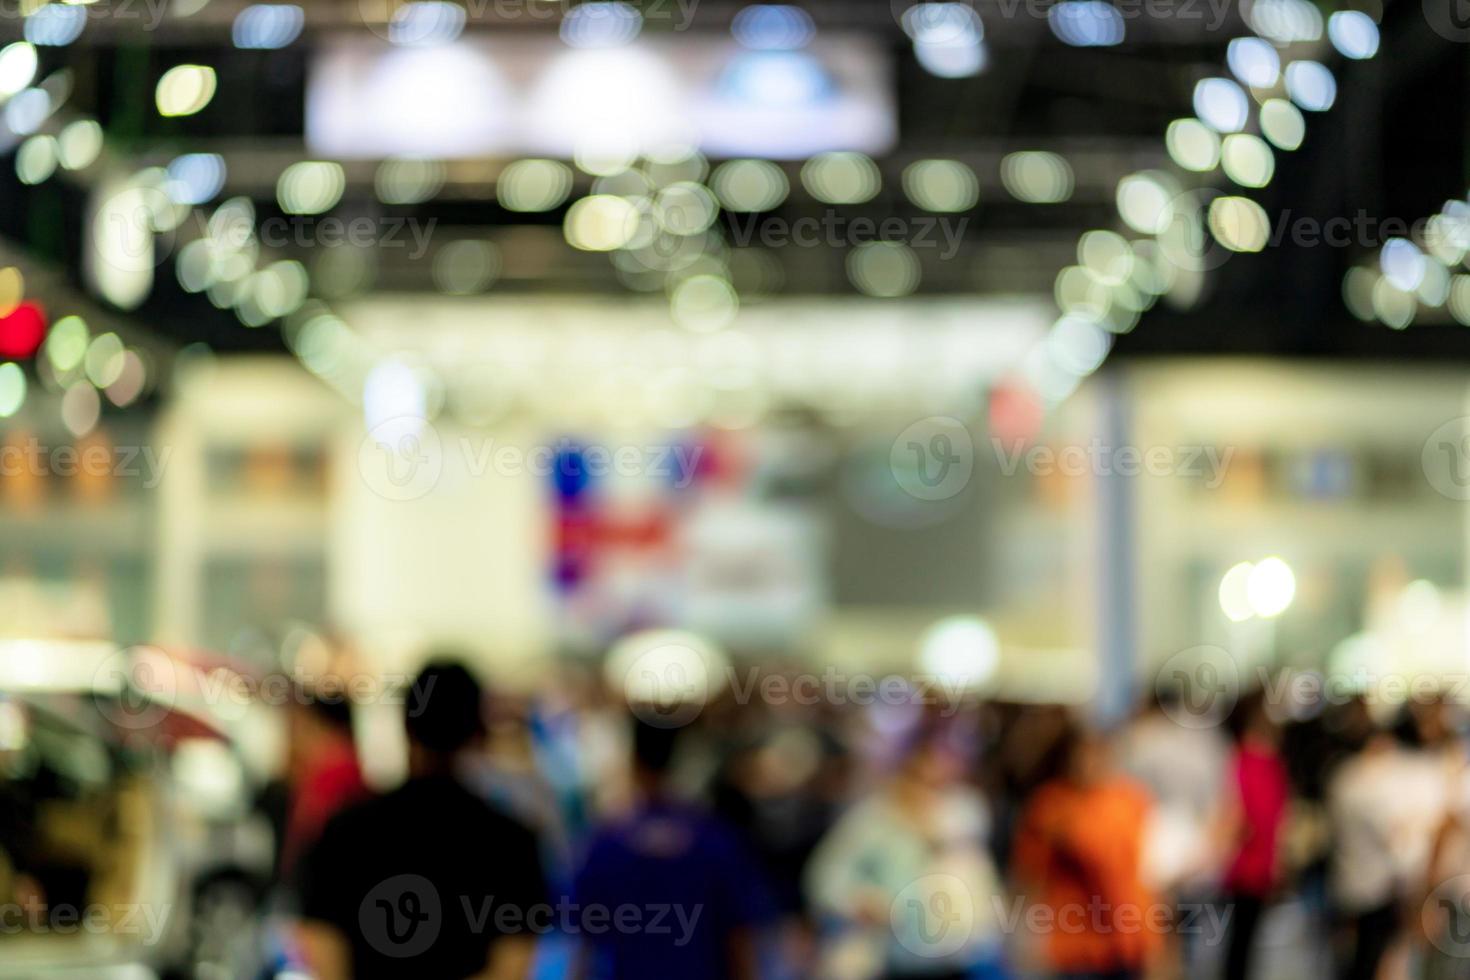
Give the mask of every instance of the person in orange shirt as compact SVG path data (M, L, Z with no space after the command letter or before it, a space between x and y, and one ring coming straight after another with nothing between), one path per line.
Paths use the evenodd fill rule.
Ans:
M1141 976L1161 949L1170 923L1170 910L1144 885L1141 875L1145 825L1151 805L1146 789L1114 771L1107 744L1100 734L1072 727L1060 740L1053 753L1055 775L1036 789L1020 816L1013 847L1012 870L1030 906L1024 922L1026 929L1041 934L1042 956L1058 977L1124 980Z

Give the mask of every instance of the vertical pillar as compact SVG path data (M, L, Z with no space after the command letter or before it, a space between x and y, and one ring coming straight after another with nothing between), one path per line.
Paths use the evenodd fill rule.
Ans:
M1096 516L1098 521L1096 559L1098 685L1094 713L1102 725L1113 725L1127 717L1137 696L1138 632L1136 601L1136 536L1134 500L1138 476L1118 474L1116 466L1107 466L1097 475ZM1098 438L1114 452L1131 445L1133 436L1129 390L1122 373L1115 370L1095 377Z

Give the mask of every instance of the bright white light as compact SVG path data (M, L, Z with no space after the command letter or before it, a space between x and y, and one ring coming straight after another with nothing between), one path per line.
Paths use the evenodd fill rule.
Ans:
M97 160L103 147L103 133L101 127L94 119L79 119L64 127L58 137L59 154L61 165L68 170L83 170Z
M1010 194L1018 200L1030 203L1046 204L1059 203L1069 199L1074 188L1074 175L1070 164L1060 155L1044 151L1019 151L1002 158L1001 169L1002 183Z
M1305 122L1299 110L1290 102L1283 99L1268 99L1260 109L1260 125L1262 134L1274 145L1283 150L1293 151L1300 147L1305 135Z
M917 206L933 212L962 212L974 207L979 197L979 182L973 170L965 164L954 160L931 159L917 161L905 168L901 180L906 195Z
M809 192L820 201L830 204L864 204L876 196L881 186L881 175L875 163L863 153L835 152L818 155L808 160L801 170L801 180Z
M1125 35L1125 25L1121 12L1108 0L1066 0L1053 5L1048 12L1048 22L1054 34L1066 44L1081 47L1113 46L1122 42Z
M1208 211L1208 222L1211 233L1227 249L1237 252L1258 252L1265 248L1270 234L1269 219L1259 204L1248 198L1236 196L1221 196L1211 201Z
M25 374L17 363L7 362L0 365L0 418L7 418L13 416L25 401L27 385Z
M1142 233L1156 235L1165 230L1172 218L1172 200L1178 189L1165 185L1165 175L1155 172L1142 172L1126 176L1120 180L1116 194L1116 201L1120 216L1128 226Z
M389 23L389 39L391 43L403 46L424 47L448 44L458 38L464 29L466 18L466 11L457 4L440 0L420 0L399 7L394 11Z
M1218 593L1220 608L1231 621L1238 622L1251 618L1255 613L1250 597L1248 584L1255 565L1249 562L1241 562L1229 569L1221 579Z
M1221 147L1219 135L1196 118L1172 120L1166 131L1166 147L1173 161L1184 169L1196 172L1206 172L1214 169L1219 163Z
M984 35L983 24L974 8L963 2L923 2L908 8L901 17L901 25L912 40L919 43L938 44L960 40L977 41L982 40Z
M614 156L623 159L637 155L640 149L677 141L683 116L681 86L667 61L633 45L607 49L585 49L563 52L541 73L527 105L532 145L554 154L556 147L575 146L578 159ZM746 52L754 56L785 57L800 54L792 52Z
M1439 617L1442 605L1440 593L1437 587L1429 580L1419 579L1409 583L1398 596L1396 604L1398 613L1405 626L1412 632L1422 633L1432 628Z
M235 20L232 29L232 39L235 46L242 49L278 49L286 47L299 37L304 27L304 12L301 7L291 4L254 4L241 11Z
M1283 45L1299 42L1315 41L1321 37L1323 23L1321 14L1313 3L1308 0L1252 0L1246 11L1246 19L1253 30L1262 36Z
M1374 284L1372 294L1373 312L1384 324L1394 329L1405 329L1412 321L1416 312L1417 298L1413 292L1400 289L1386 277L1381 277Z
M207 66L186 64L174 67L163 75L156 88L156 103L159 113L166 117L187 116L198 112L208 105L216 91L217 79L214 69Z
M1079 239L1077 252L1080 265L1091 279L1109 286L1121 285L1129 279L1134 259L1130 245L1121 235L1106 229L1094 229L1083 234Z
M1425 264L1424 275L1416 291L1420 301L1427 306L1436 307L1444 305L1450 295L1451 281L1449 271L1439 261L1427 260Z
M724 208L731 211L750 212L768 211L782 203L789 193L789 183L782 169L769 161L747 159L727 161L716 168L710 183Z
M1314 61L1298 61L1287 65L1285 76L1287 93L1294 102L1303 109L1310 111L1326 111L1334 104L1336 95L1336 82L1331 72L1326 66Z
M732 285L725 279L717 275L699 274L682 279L670 294L670 315L681 326L698 333L711 333L722 329L734 322L739 309L739 299Z
M1244 127L1248 118L1248 100L1246 94L1237 83L1225 78L1207 78L1198 82L1194 90L1193 103L1197 116L1205 123L1220 133L1236 132Z
M378 362L369 372L364 381L362 399L365 427L379 442L395 449L407 438L417 439L427 422L427 391L422 378L414 368L400 360L389 359Z
M961 39L943 41L913 41L913 48L916 60L928 73L941 78L957 78L970 77L981 73L988 63L988 51L983 41Z
M1426 258L1416 245L1410 240L1402 238L1391 238L1383 245L1380 255L1380 265L1384 275L1394 286L1405 292L1412 292L1418 289L1425 276Z
M90 221L89 249L84 255L84 269L93 288L113 305L125 310L135 309L152 290L155 250L150 202L143 188L122 183L103 186L98 192L98 205Z
M760 3L742 8L735 16L732 25L732 34L739 43L748 48L760 50L791 50L806 46L815 34L815 26L810 15L798 6Z
M1275 86L1280 74L1280 60L1276 50L1269 42L1253 37L1244 37L1232 40L1227 49L1227 62L1232 72L1240 82L1250 87L1263 89Z
M327 211L338 203L345 188L345 174L340 164L329 161L300 161L287 168L277 181L277 198L282 210L289 214L317 214Z
M50 115L53 109L51 98L43 88L29 88L19 93L6 104L4 110L5 125L16 135L28 135L35 132Z
M1266 142L1251 134L1235 133L1224 138L1221 159L1223 171L1234 181L1244 187L1259 188L1268 185L1274 174L1274 156Z
M204 204L219 194L223 187L226 174L225 161L221 155L206 153L193 153L179 156L169 163L167 169L168 180L165 189L170 199L179 204L190 205Z
M497 180L496 191L499 202L509 210L520 212L546 211L559 206L565 201L573 186L573 173L566 165L556 161L539 159L522 159L508 165Z
M920 638L917 662L920 671L953 684L967 688L979 687L992 678L999 665L1000 646L996 633L986 621L977 617L957 616L937 621Z
M375 173L375 191L382 202L390 204L416 204L429 200L442 188L444 177L444 166L439 161L403 157L384 160Z
M1260 616L1268 618L1281 614L1293 601L1296 585L1294 574L1289 566L1279 557L1269 557L1256 564L1249 574L1247 581L1247 592L1251 608Z
M1056 322L1046 340L1048 351L1054 363L1069 373L1081 377L1091 374L1103 363L1112 344L1112 335L1101 327L1096 320L1084 316L1065 315Z
M1370 59L1377 53L1380 41L1378 26L1366 12L1352 10L1344 10L1333 13L1329 18L1327 27L1330 40L1340 53L1346 57L1357 60Z
M640 214L635 205L623 198L611 195L591 195L578 200L569 208L564 220L564 235L569 244L576 248L587 251L610 251L624 247L632 238L640 223Z
M50 178L55 171L58 163L57 141L49 135L35 135L25 140L17 151L15 161L15 169L18 177L22 183L29 185L39 184Z
M85 26L88 14L86 8L80 5L48 3L27 16L24 27L24 38L32 44L43 46L67 46L78 38Z
M628 44L641 32L642 16L634 6L618 0L592 0L580 4L569 10L560 24L560 36L565 43L575 48L612 48Z
M989 59L983 42L984 28L978 14L969 4L957 2L923 2L904 10L900 23L912 40L916 58L925 70L939 77L953 78L970 76L982 71Z
M695 712L724 687L730 668L729 658L705 638L695 633L676 630L651 630L628 635L617 642L609 652L604 665L605 679L610 689L620 692L630 704L656 705L667 710L683 703ZM671 714L670 722L678 723Z
M0 50L0 98L12 96L27 87L34 78L38 64L38 57L35 47L31 44L23 41L10 44Z
M810 54L798 51L760 51L743 53L730 63L720 77L719 86L721 93L737 101L757 106L796 108L820 102L830 91L830 82L820 63Z

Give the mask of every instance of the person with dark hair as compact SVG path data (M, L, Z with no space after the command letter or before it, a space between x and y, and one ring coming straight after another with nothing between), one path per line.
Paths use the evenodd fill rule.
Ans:
M752 980L758 975L757 932L768 920L768 900L753 859L734 832L697 805L673 798L668 782L681 730L636 721L633 733L633 776L635 800L632 811L595 832L576 880L574 908L581 914L578 973L596 980L643 980L650 977L675 977L699 980Z
M1233 912L1229 919L1225 980L1244 980L1250 974L1253 946L1263 912L1280 884L1280 839L1287 815L1290 793L1287 771L1279 750L1280 732L1267 707L1263 691L1241 699L1230 721L1236 747L1231 760L1227 803L1230 852L1222 883L1228 908Z
M318 980L409 976L517 980L528 975L533 951L532 930L550 918L536 838L529 830L491 808L460 783L456 770L483 734L481 686L467 668L455 662L434 662L424 668L405 695L404 718L409 745L408 780L392 792L344 811L331 821L303 864L300 892L301 944L306 965Z

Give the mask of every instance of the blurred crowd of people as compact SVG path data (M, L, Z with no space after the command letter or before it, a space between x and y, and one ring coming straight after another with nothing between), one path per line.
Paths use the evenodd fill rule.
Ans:
M1214 724L1155 694L1129 719L1104 730L1074 707L923 698L864 706L713 700L691 715L625 702L579 675L532 699L491 694L462 663L440 658L424 669L403 697L409 777L388 792L370 791L354 746L352 712L342 700L305 698L293 705L288 776L262 801L280 829L271 970L323 977L831 978L1120 978L1221 976L1470 977L1470 771L1461 706L1441 696L1393 706L1359 697L1317 707L1278 704L1267 690L1245 694Z

